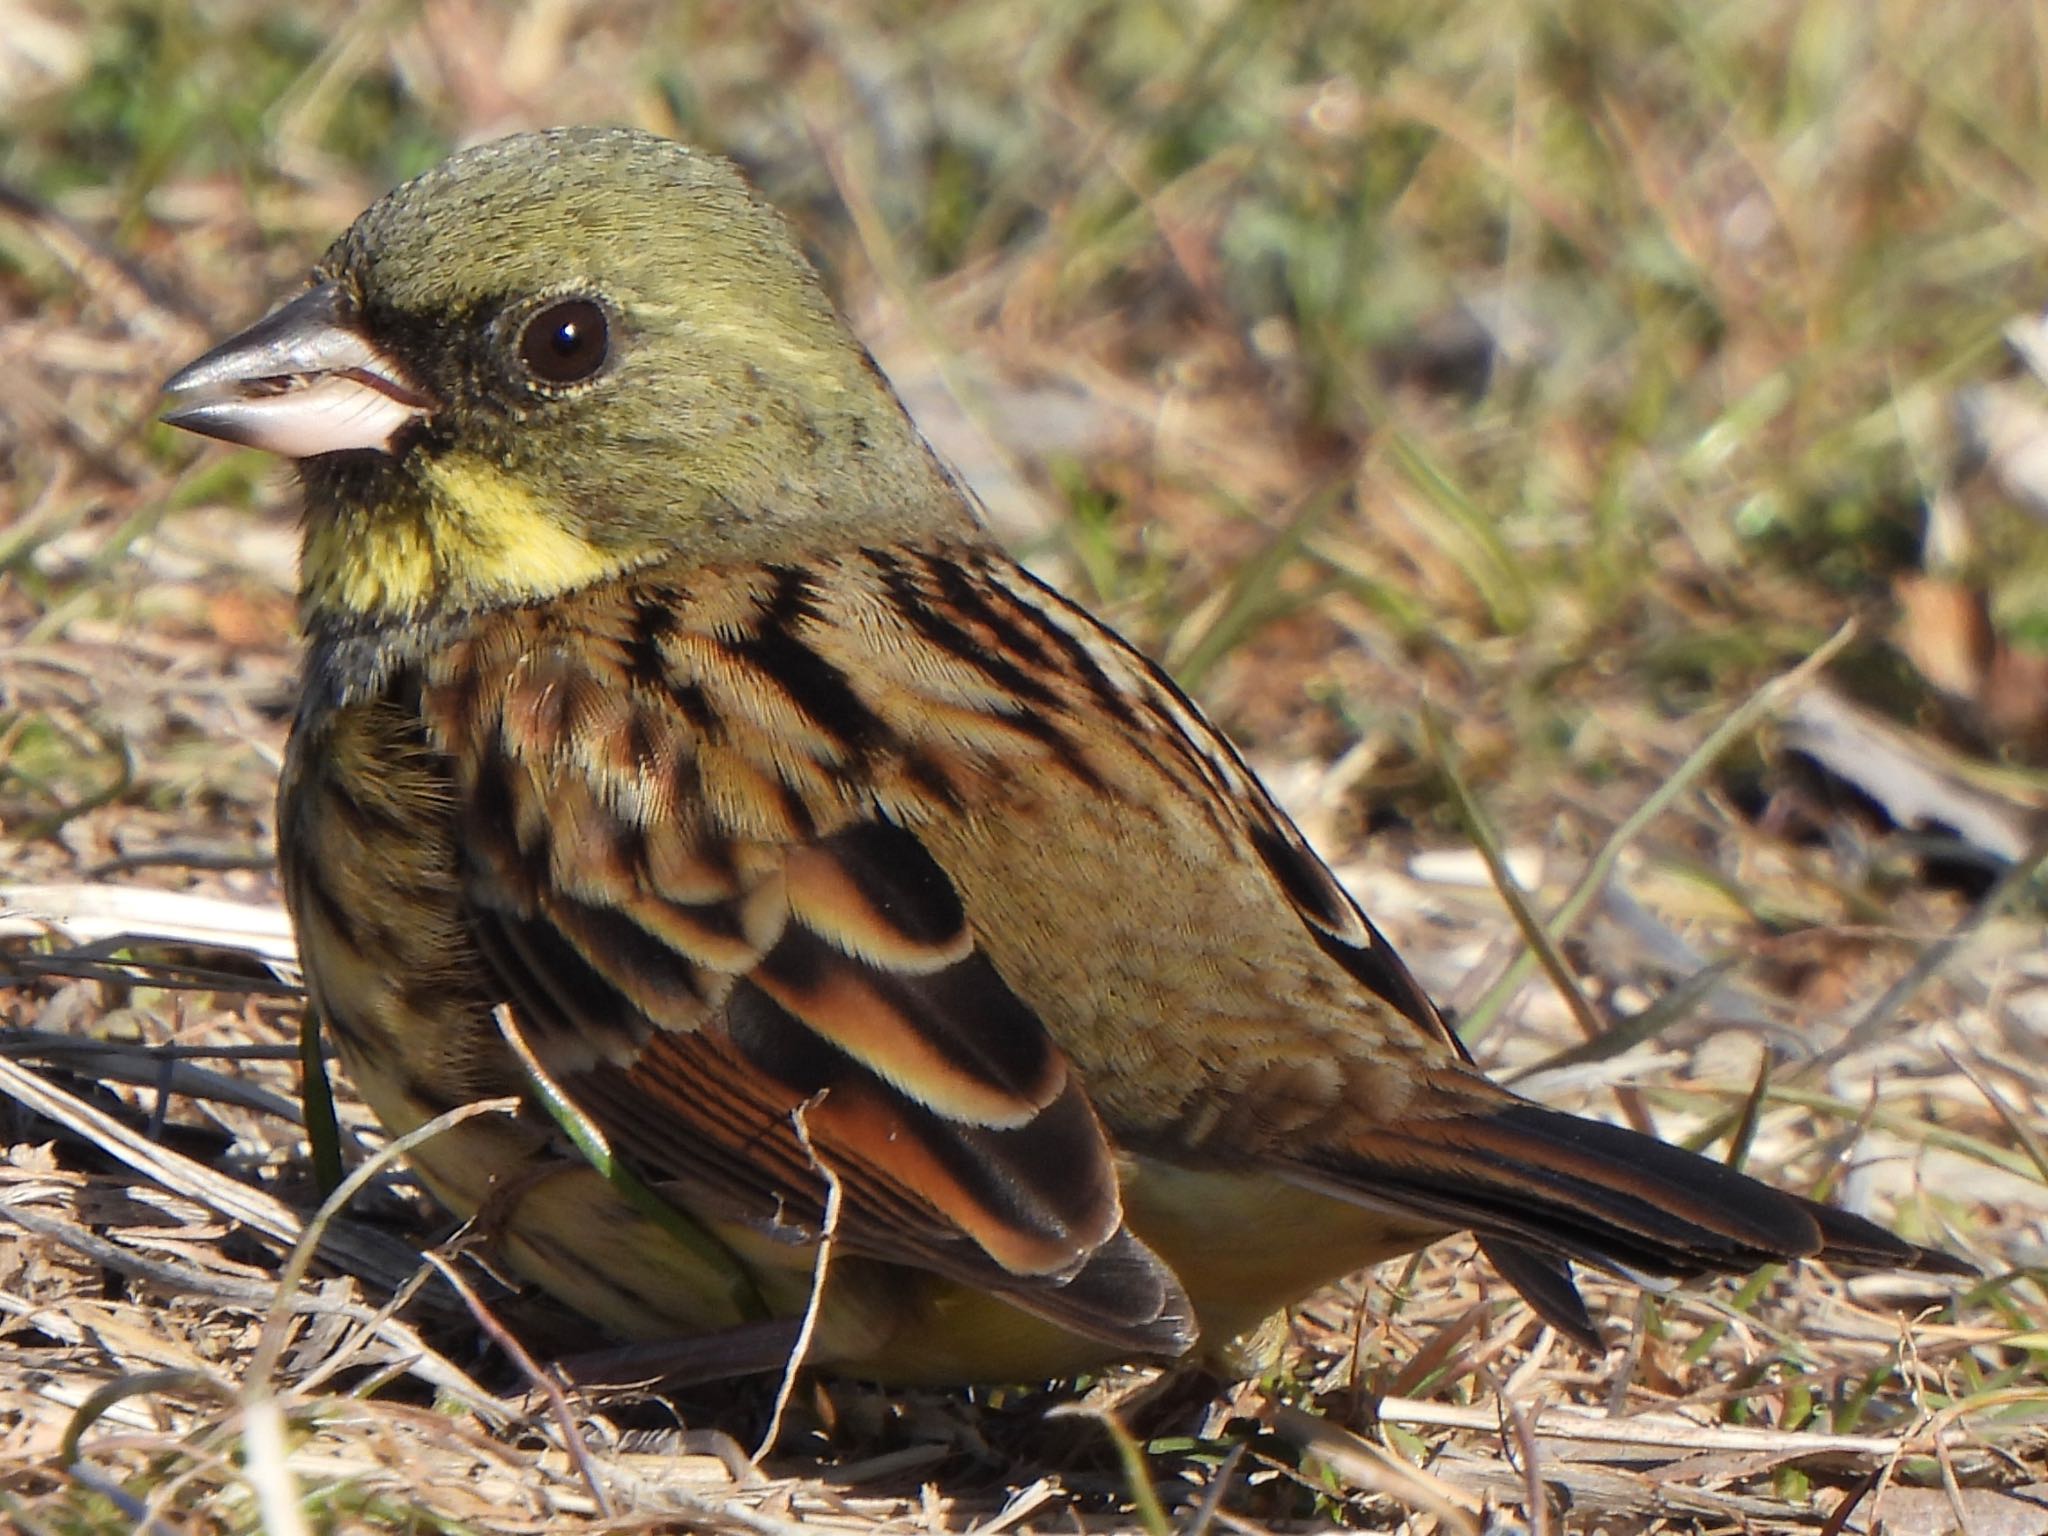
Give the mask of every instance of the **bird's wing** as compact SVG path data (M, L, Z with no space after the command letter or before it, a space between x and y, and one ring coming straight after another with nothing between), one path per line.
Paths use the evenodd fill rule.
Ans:
M474 938L508 997L520 1035L550 1077L645 1183L797 1241L816 1238L826 1221L828 1170L842 1191L833 1237L843 1251L909 1262L1001 1294L1065 1327L1143 1353L1179 1354L1193 1341L1193 1317L1172 1273L1124 1228L1113 1153L1086 1092L1043 1026L978 948L955 887L912 828L886 818L863 790L864 770L849 759L833 774L796 771L827 751L817 717L859 710L797 656L761 657L759 631L707 623L681 638L664 626L684 595L627 592L490 617L447 654L425 692L426 715L455 765L465 897ZM755 729L778 709L787 713L787 734Z
M1217 731L1166 672L1076 605L1017 565L991 562L978 587L984 625L1001 621L993 603L1008 603L1013 634L1030 625L1047 640L1035 642L1049 669L1072 673L1069 690L1137 740L1147 739L1159 782L1175 784L1181 794L1203 800L1230 824L1226 840L1248 848L1309 939L1373 998L1386 1005L1426 1052L1441 1048L1469 1063L1469 1053L1397 953L1317 854L1227 738Z

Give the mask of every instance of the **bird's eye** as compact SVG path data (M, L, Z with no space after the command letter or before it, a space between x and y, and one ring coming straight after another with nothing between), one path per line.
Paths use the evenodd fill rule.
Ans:
M592 299L577 297L550 304L526 322L518 342L519 359L535 380L548 385L570 385L590 378L603 367L609 352L609 330L606 310Z

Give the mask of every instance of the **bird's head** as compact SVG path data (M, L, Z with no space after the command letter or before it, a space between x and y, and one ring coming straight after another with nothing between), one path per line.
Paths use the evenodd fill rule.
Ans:
M726 162L650 135L619 129L567 129L518 136L465 151L374 203L320 261L308 290L182 370L167 383L172 425L296 458L306 486L305 598L312 615L374 620L543 598L678 553L710 561L892 537L967 520L961 502L860 344L848 333L783 223Z

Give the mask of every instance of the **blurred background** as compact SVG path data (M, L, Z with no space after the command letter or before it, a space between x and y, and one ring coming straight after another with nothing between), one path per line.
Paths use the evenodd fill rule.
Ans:
M2048 1259L2048 1164L2033 1137L2048 1105L2048 962L2039 867L2048 812L2048 393L2048 5L2011 0L1431 0L1083 0L838 2L0 0L0 884L21 953L47 954L53 923L82 943L111 887L273 906L269 796L293 687L294 507L286 471L153 425L157 381L272 303L372 197L464 143L546 123L628 121L734 156L787 214L929 436L964 470L1009 545L1163 661L1235 736L1490 1061L1542 1096L1740 1143L1768 1173L1847 1198L2000 1267ZM25 1030L163 1037L251 1003L0 978L0 1020ZM1999 1390L2048 1364L2041 1283L2021 1277L1999 1294L2015 1350L1972 1368ZM289 1184L288 1146L250 1165Z

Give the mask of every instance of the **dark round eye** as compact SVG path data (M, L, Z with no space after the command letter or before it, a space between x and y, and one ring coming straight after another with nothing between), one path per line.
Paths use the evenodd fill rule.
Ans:
M535 379L550 385L569 385L590 378L604 365L609 351L608 319L604 307L589 298L569 298L546 306L528 321L520 334L518 349L521 361Z

